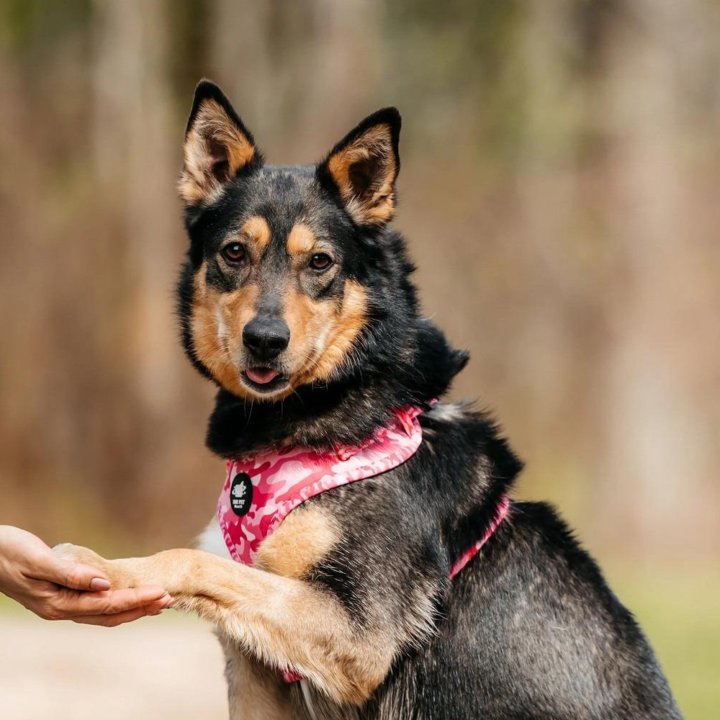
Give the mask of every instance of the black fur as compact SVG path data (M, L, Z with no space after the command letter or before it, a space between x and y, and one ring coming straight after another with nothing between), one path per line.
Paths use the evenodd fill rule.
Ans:
M423 446L408 462L385 475L327 492L308 501L330 511L344 530L341 541L306 578L333 593L347 610L360 633L374 627L397 641L397 655L389 676L362 708L333 706L319 691L312 694L317 718L395 718L423 720L517 719L658 719L680 717L654 655L632 617L606 585L597 566L547 504L513 502L508 518L454 582L447 579L450 566L487 528L503 495L509 491L522 466L488 417L465 406L432 406L467 362L467 354L451 348L440 330L420 315L403 238L388 226L362 227L349 217L323 163L316 168L273 168L257 163L230 183L221 199L208 208L191 208L186 219L191 245L179 286L179 307L185 350L201 374L212 376L196 356L190 330L194 276L204 259L212 259L222 238L245 214L262 212L280 243L301 214L320 218L343 258L338 283L351 278L362 284L369 297L369 318L348 359L327 383L305 386L281 402L249 402L220 388L208 430L207 445L224 458L283 442L319 448L363 441L396 409L409 404L422 405ZM395 153L399 129L398 111L386 110L382 116L392 122ZM307 712L300 689L293 689L299 715ZM375 115L344 139L335 150L379 118ZM208 281L222 286L222 276L214 277L208 264Z

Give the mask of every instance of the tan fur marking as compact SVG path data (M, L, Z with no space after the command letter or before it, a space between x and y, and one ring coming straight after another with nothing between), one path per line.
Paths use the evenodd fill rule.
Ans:
M339 188L341 196L349 212L357 222L370 224L381 224L390 220L395 210L394 182L397 176L397 167L390 145L391 129L385 123L369 129L348 146L331 157L328 162L328 170ZM384 165L380 184L368 198L360 198L355 195L350 176L352 166L358 162L367 160L373 155L382 161Z
M290 330L291 337L289 351L295 359L294 365L302 367L304 359L312 362L317 354L314 344L323 333L323 329L333 322L333 317L336 311L334 302L330 300L314 300L294 287L289 287L286 294L284 318ZM301 380L297 377L295 384L302 384Z
M367 293L357 281L350 280L346 282L344 297L340 313L333 323L332 328L324 349L314 366L310 369L309 376L304 382L329 379L335 370L344 362L356 339L366 322L367 318Z
M367 314L367 296L363 287L355 280L347 280L341 304L331 300L316 301L293 288L288 293L284 315L291 332L290 353L300 362L304 361L304 367L292 377L293 386L305 385L317 380L324 381L330 378L332 374L344 361L360 331L365 325Z
M316 240L315 234L309 226L303 223L297 223L291 230L288 236L287 243L287 247L288 253L292 256L297 256L307 254L314 247Z
M264 253L271 240L271 231L267 220L261 216L250 216L243 224L241 228L241 232L253 245L259 257Z
M219 103L212 99L207 99L202 104L186 137L184 147L184 165L178 187L181 198L189 205L194 205L213 202L220 196L225 182L235 176L240 169L253 160L255 149L248 139L236 126ZM214 171L217 160L217 146L221 146L227 157L227 179L219 178Z
M276 574L299 579L305 576L329 551L338 541L340 533L332 517L320 509L311 507L299 507L292 512L272 534L263 541L258 553L257 566Z
M206 266L204 262L195 276L192 314L190 322L193 345L198 358L220 384L231 392L242 395L248 393L239 377L236 359L239 354L242 341L242 330L247 322L255 315L259 289L256 284L249 285L230 293L221 293L205 284Z

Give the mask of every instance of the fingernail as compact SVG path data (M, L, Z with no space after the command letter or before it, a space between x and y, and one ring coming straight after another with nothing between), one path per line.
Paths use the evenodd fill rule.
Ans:
M93 578L90 583L90 589L97 591L103 591L111 589L111 584L108 580L101 578Z

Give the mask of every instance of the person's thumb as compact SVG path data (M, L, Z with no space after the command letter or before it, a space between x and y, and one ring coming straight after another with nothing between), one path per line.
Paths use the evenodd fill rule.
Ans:
M50 553L46 560L38 570L37 577L71 589L86 591L101 591L110 589L111 584L103 572L89 565L55 557Z

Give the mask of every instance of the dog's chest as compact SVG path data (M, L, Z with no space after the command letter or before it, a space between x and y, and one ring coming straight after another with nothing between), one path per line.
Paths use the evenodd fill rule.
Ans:
M232 559L229 552L217 519L215 516L198 537L195 544L198 549L229 560Z

